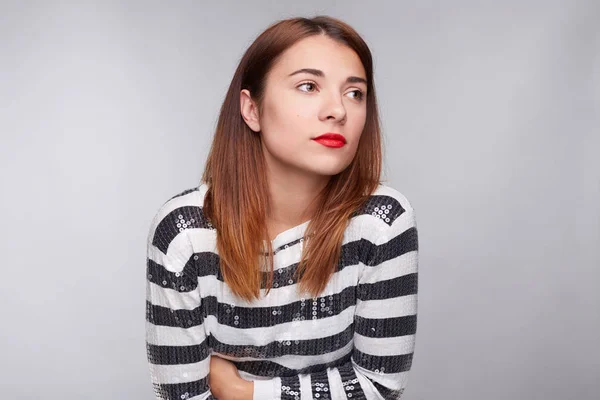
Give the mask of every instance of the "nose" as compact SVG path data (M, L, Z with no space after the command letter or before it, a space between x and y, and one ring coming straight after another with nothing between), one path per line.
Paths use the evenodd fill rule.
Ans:
M342 123L346 121L347 113L340 95L334 93L328 97L323 106L320 118L322 120L327 120L332 119L338 121Z

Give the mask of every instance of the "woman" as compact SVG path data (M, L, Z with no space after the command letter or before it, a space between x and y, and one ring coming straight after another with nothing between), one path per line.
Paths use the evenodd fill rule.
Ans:
M146 338L150 371L157 398L163 399L399 399L404 389L414 350L416 327L418 244L414 210L405 196L380 182L381 147L371 54L366 44L352 28L338 19L322 16L311 18L291 18L272 25L253 42L240 61L221 109L212 146L200 185L168 200L154 217L148 238Z

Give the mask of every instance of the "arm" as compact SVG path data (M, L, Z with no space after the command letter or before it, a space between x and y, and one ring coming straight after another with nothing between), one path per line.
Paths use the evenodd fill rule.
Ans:
M382 226L381 232L370 232L371 240L367 238L363 258L364 270L359 278L354 323L354 348L350 359L340 366L308 374L254 381L254 400L276 399L281 395L281 400L294 399L364 399L368 400L383 399L399 399L406 386L408 373L411 367L415 343L417 302L418 240L414 209L408 208L389 226Z
M200 294L197 288L198 278L193 249L185 230L181 230L175 225L178 212L174 211L162 217L163 211L159 212L152 222L147 243L146 300L146 346L151 378L156 398L162 400L203 399L214 399L208 384L208 378L210 358L204 326L204 319L200 306Z

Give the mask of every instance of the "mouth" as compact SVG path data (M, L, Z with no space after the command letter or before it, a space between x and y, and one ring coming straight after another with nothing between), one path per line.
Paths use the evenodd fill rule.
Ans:
M346 140L344 136L340 134L334 133L326 133L313 139L315 141L325 146L334 148L338 148L343 146L346 144Z

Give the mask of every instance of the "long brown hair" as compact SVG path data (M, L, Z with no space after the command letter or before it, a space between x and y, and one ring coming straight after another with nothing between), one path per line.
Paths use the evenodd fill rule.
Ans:
M203 213L217 230L217 246L223 278L233 293L249 301L259 298L261 285L270 290L273 282L273 249L267 233L266 216L270 206L268 184L261 143L261 135L251 130L241 116L240 91L247 88L256 102L260 113L267 74L282 53L296 42L314 35L323 34L353 49L359 57L366 72L367 86L367 111L365 124L354 159L346 169L331 178L316 200L319 206L306 228L302 256L296 271L300 291L318 297L337 268L344 232L354 212L360 208L379 184L382 164L380 125L373 79L373 65L371 53L366 43L352 27L340 20L329 16L317 16L312 18L297 17L278 21L261 33L245 52L236 70L221 108L215 134L202 177L208 188L204 200ZM264 261L269 267L268 281L262 282L260 267ZM267 244L267 248L263 248L263 239Z

